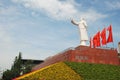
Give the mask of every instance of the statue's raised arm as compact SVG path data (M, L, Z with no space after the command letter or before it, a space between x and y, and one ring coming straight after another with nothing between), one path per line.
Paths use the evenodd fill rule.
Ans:
M71 22L73 24L78 26L80 24L72 19Z

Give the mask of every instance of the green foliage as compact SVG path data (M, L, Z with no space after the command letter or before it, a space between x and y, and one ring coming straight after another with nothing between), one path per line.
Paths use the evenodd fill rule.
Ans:
M13 70L14 69L18 69L19 73L21 70L20 71L22 64L21 66L22 62L21 52L19 52L19 56L17 57L16 55L14 63L11 69Z
M70 62L64 62L69 66L76 72L81 76L85 79L83 80L120 80L120 66L109 65L101 64L96 64L84 63Z
M21 52L19 52L19 55L15 57L15 60L10 70L7 70L3 72L3 74L2 79L5 80L10 80L21 75L19 74L22 73L24 74L30 72L32 67L31 64L33 62L29 61L24 64L26 65L23 65Z
M7 70L3 72L3 74L2 78L5 80L11 80L11 77L7 77L8 75L11 76L12 75L10 70Z
M22 60L21 54L20 52L18 58L16 55L15 60L10 70L7 70L3 72L3 74L2 79L5 80L10 80L16 77L20 76L21 68L22 61L21 58Z
M41 69L30 73L15 79L16 80L82 80L82 78L69 67L65 64L63 62L59 62L59 63L54 64Z
M31 71L31 70L34 65L32 65L33 61L32 60L28 60L23 66L22 64L22 69L21 67L23 74L25 74Z

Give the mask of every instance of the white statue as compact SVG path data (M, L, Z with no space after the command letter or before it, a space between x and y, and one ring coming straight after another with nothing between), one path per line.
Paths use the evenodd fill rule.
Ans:
M80 22L76 22L72 19L71 21L73 24L78 26L80 35L80 45L82 45L86 46L86 41L88 41L87 29L87 25L85 19L83 18L81 18Z

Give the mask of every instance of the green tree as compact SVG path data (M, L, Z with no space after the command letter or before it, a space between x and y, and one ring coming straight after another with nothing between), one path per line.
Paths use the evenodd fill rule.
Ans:
M7 68L7 70L3 72L3 74L2 79L5 80L11 80L12 79L12 75L13 75L11 71L12 70L8 70Z
M23 66L22 64L22 73L25 74L31 71L31 68L35 65L32 65L33 61L32 60L28 60Z
M2 79L5 80L10 80L21 75L21 72L23 74L27 73L31 71L32 65L31 66L32 62L33 61L29 61L24 64L23 65L22 58L22 54L23 53L19 52L19 55L15 57L15 59L13 64L10 70L7 69L7 70L3 72L3 74Z
M3 80L1 79L2 75L1 66L0 69L0 80Z
M12 70L14 72L15 70L14 77L16 77L20 76L20 74L21 70L22 72L22 58L21 54L23 53L19 52L19 56L17 57L15 57L15 59L14 63L11 68L11 72Z

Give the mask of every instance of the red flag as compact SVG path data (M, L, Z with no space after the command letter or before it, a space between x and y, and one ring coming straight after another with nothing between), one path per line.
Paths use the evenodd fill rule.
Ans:
M112 26L111 25L106 29L109 31L108 40L107 38L107 43L112 42L113 42L112 30Z
M93 38L93 46L96 47L100 46L100 30Z
M97 47L100 46L101 46L100 43L100 30L97 34Z
M101 33L102 42L101 40L103 46L104 45L106 44L106 28L104 28Z

